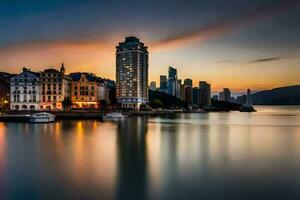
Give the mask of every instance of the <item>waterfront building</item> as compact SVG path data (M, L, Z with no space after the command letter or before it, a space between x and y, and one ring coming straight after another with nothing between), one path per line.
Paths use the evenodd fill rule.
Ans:
M149 89L153 91L156 91L156 82L155 81L151 81L150 84L150 85Z
M190 86L185 86L185 98L184 103L185 101L188 105L192 105L193 103L193 88Z
M199 96L199 104L202 106L210 106L211 104L211 97L210 99L211 93L211 85L205 81L200 81L199 84L199 90L200 88L199 94L200 98Z
M116 48L116 96L118 104L122 107L125 108L139 109L140 105L148 103L148 51L146 46L137 38L132 36L130 37L126 37L125 41L120 43Z
M218 95L213 95L212 99L216 101L220 100L219 99Z
M2 72L0 72L0 108L1 110L10 108L9 107L10 95L10 78L12 75L8 73Z
M219 93L219 100L221 101L225 101L230 102L231 100L231 92L229 88L223 88L223 91Z
M235 97L230 97L230 102L232 103L236 103L236 101Z
M197 87L193 87L193 100L192 104L195 106L199 106L200 102L199 103L200 95L199 88Z
M165 75L160 75L160 86L159 90L160 92L164 92L167 93L168 91L168 85L167 76Z
M101 94L97 93L102 90L102 85L94 74L86 73L72 73L69 75L72 79L71 88L72 93L71 98L73 105L71 106L75 109L98 109L100 106L100 98Z
M10 78L10 109L13 110L39 110L40 97L39 90L40 92L39 83L40 74L33 72L29 69L23 67L23 71L21 73Z
M171 79L177 79L178 78L177 75L177 69L171 66L169 66L168 71L168 78Z
M180 99L181 91L181 86L180 88L182 80L180 79L177 80L176 91L176 97Z
M43 110L61 110L64 108L63 107L62 103L65 98L71 98L71 79L69 76L65 75L65 70L63 62L60 71L52 68L47 69L40 73L40 90L41 96L40 109Z
M181 84L180 87L180 99L183 101L185 101L185 88L184 84Z
M193 82L192 79L188 79L190 78L184 80L184 85L187 86L191 86L192 87L193 86Z
M177 69L173 68L174 67L169 66L168 73L168 93L172 95L173 96L177 96L177 90L178 92L177 88L178 86L177 77Z

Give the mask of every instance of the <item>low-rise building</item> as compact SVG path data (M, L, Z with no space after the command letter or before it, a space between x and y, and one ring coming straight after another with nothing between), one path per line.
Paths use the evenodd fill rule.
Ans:
M0 109L2 110L7 109L9 108L10 94L10 77L13 75L5 72L0 72Z
M29 69L23 67L23 71L19 74L12 77L11 76L10 83L10 109L13 110L39 110L40 97L39 90L40 92L39 83L39 79L40 77L38 73L33 72Z
M58 70L51 68L47 69L40 73L40 84L41 98L40 109L43 110L61 110L64 108L63 107L62 103L64 99L68 97L70 98L71 96L71 79L69 76L65 75L65 69L63 63L59 72Z
M100 94L102 90L101 88L103 88L101 84L97 81L97 77L95 75L88 73L71 73L70 76L72 79L71 89L72 93L71 98L73 105L72 107L75 109L99 109L100 105L100 100L102 94Z

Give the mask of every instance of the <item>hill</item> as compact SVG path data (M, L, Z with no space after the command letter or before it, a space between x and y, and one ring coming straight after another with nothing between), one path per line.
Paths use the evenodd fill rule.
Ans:
M266 90L255 93L250 96L252 96L252 100L254 105L300 105L300 85L295 85L293 86L289 86L285 87L275 88L271 90Z
M186 105L183 101L178 98L166 93L162 92L149 90L149 99L150 103L156 99L158 99L162 102L164 107L168 108L175 107L179 107L183 108L187 106Z

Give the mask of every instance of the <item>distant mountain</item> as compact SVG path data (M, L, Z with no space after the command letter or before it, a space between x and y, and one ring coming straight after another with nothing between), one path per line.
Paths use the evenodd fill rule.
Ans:
M255 93L250 96L252 96L252 100L254 105L300 105L300 85L296 85L294 86L290 86L277 88L270 90L266 90Z

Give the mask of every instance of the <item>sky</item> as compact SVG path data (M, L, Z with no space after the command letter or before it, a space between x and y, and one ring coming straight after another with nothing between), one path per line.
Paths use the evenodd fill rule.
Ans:
M153 0L149 1L121 0L0 0L0 71L19 73L24 65L36 71L51 67L58 68L63 61L68 72L82 71L92 72L102 77L115 79L115 48L118 43L123 41L126 36L137 36L149 48L149 81L155 80L159 86L159 75L167 74L168 66L172 65L178 69L178 75L180 79L191 78L195 87L201 79L211 83L213 91L218 91L225 87L229 87L236 92L244 91L247 87L253 90L260 90L283 86L300 84L300 0Z

